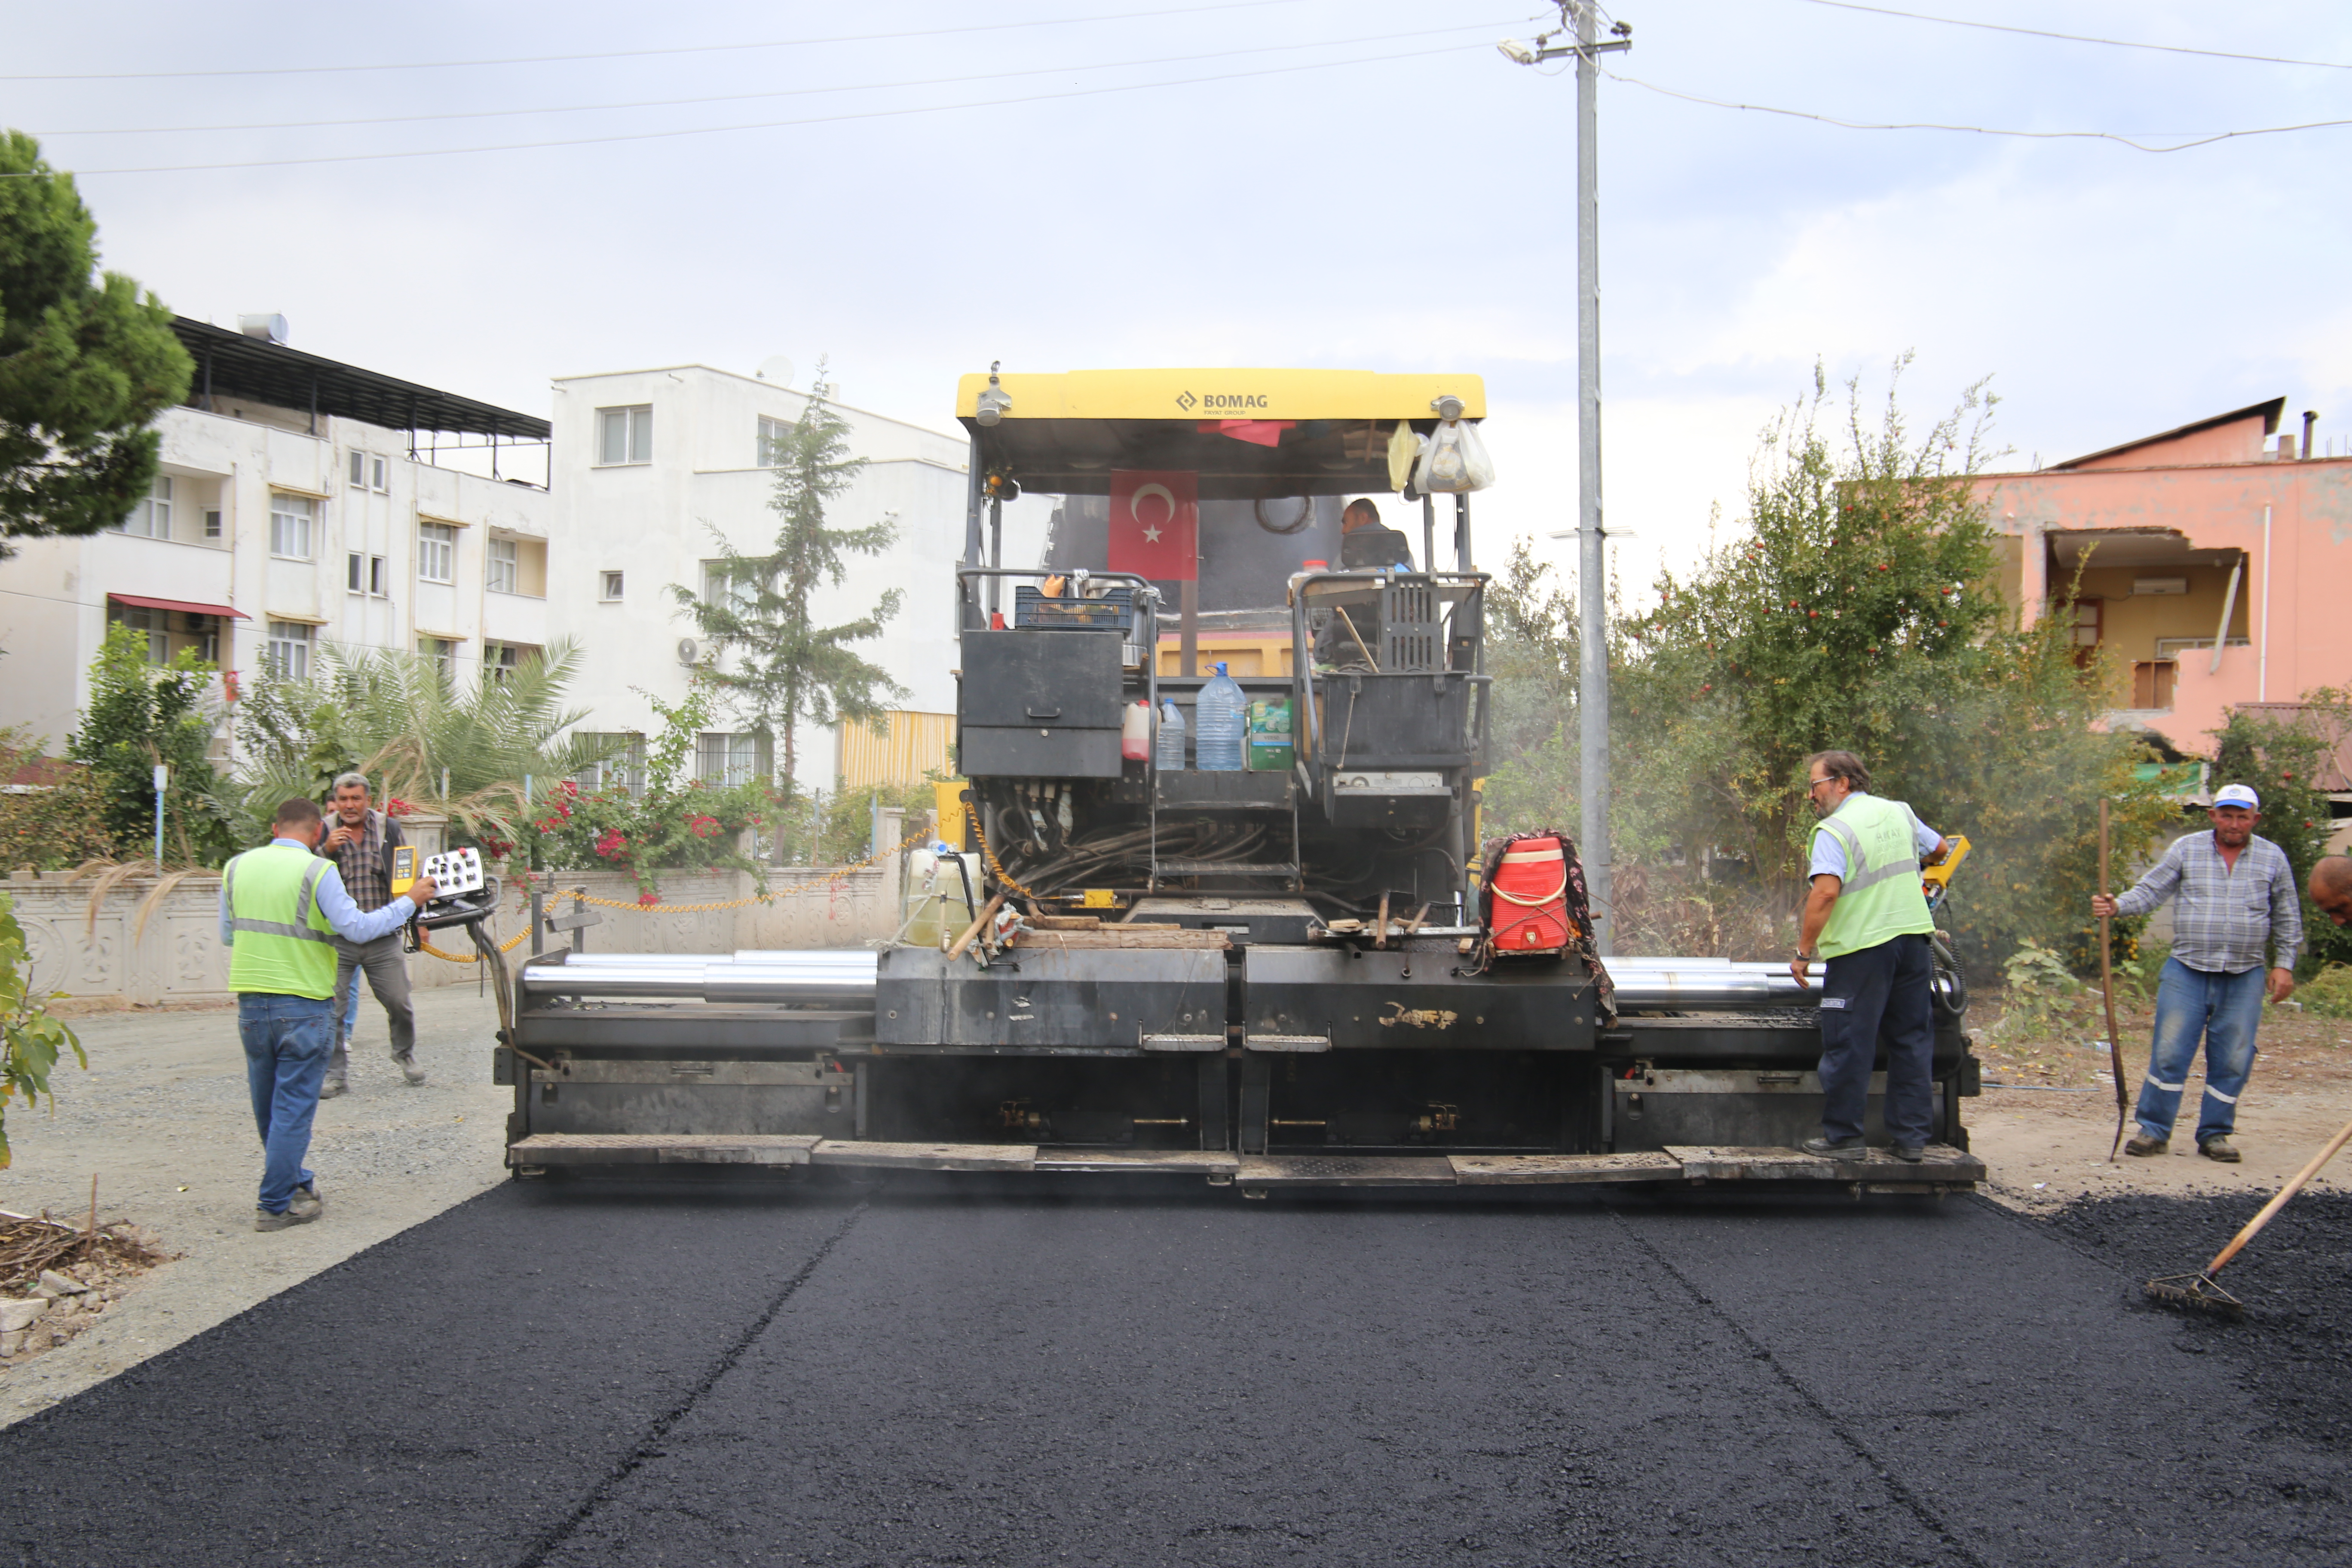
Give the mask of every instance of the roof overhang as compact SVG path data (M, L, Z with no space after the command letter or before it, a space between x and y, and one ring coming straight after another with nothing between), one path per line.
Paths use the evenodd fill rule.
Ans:
M156 609L225 618L247 619L252 617L232 606L109 592L106 596L109 602L130 607Z
M2283 396L2134 440L2054 465L2045 471L2065 471L2084 464L2124 454L2139 447L2185 437L2260 416L2263 421L2263 433L2266 437L2276 433L2286 399Z
M197 364L189 396L191 405L217 407L223 397L238 397L278 407L350 418L387 429L490 435L520 441L545 442L551 437L549 421L318 356L185 317L174 317L173 330Z
M1483 379L1475 375L1285 369L1162 369L1003 375L996 384L1010 403L992 425L980 423L980 398L992 384L988 374L966 374L958 384L957 416L978 442L982 467L1013 476L1027 489L1061 494L1108 494L1113 468L1185 471L1197 474L1202 500L1390 492L1387 444L1400 421L1425 433L1435 426L1440 398L1459 399L1462 417L1475 421L1486 416Z

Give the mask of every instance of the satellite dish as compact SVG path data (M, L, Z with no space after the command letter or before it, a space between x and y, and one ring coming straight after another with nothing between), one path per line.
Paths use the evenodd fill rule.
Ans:
M789 386L793 375L794 368L793 361L788 356L775 355L764 360L758 368L757 377L781 386Z
M681 637L677 644L676 651L678 663L682 666L692 667L698 660L700 651L697 641L691 637Z

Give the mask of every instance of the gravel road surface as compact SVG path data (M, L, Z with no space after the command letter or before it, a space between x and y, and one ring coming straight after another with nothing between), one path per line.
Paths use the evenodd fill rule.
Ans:
M1988 1204L1612 1197L1243 1201L1199 1189L950 1185L903 1177L867 1191L561 1183L503 1185L372 1247L0 1436L12 1499L0 1536L24 1563L970 1564L1155 1563L2324 1563L2352 1557L2352 1479L2341 1439L2291 1418L2232 1354L2191 1353L2211 1332L2139 1305L2134 1257Z

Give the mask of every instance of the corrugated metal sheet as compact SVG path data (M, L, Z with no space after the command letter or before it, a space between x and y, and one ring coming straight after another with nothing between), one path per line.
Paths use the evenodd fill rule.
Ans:
M905 710L889 710L887 731L855 721L844 721L839 727L839 772L844 788L920 784L929 772L950 773L949 752L954 731L954 715Z

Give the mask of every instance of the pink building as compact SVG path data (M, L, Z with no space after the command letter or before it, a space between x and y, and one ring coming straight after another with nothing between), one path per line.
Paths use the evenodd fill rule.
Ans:
M2311 687L2352 685L2352 458L2314 458L2309 450L2316 415L2305 414L2301 437L2277 430L2286 400L2280 397L2032 472L1985 474L1975 482L2006 545L2003 591L2031 619L2048 613L2071 617L2079 647L2110 670L2117 724L2149 731L2180 754L2210 754L2212 731L2240 705L2291 703Z

